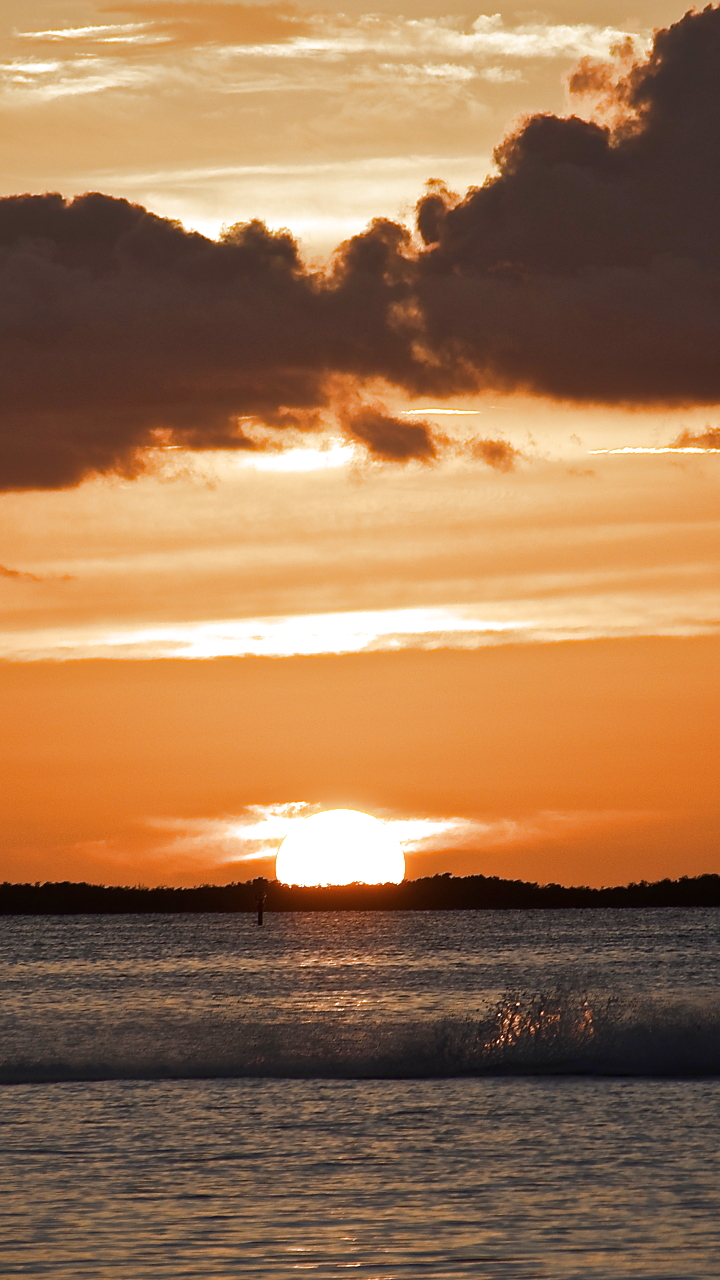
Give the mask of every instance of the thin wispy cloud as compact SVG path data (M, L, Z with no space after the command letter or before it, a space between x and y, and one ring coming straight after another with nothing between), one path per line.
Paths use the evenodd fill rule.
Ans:
M607 56L616 45L635 39L642 51L643 39L618 28L588 23L560 24L541 22L506 25L501 15L481 16L465 30L461 20L450 17L414 19L371 13L354 18L324 13L300 15L292 6L212 5L167 4L126 5L124 11L148 16L145 21L23 31L14 33L18 40L57 43L181 43L195 49L208 46L238 54L273 57L305 57L325 53L340 55L361 52L385 53L415 49L427 54L452 54L460 57L521 59Z
M516 816L484 817L461 815L408 815L380 812L376 814L400 843L406 855L414 855L414 875L423 875L423 858L441 854L448 856L470 853L480 858L485 853L581 834L606 827L630 826L655 820L661 815L649 810L618 810L606 809L540 810ZM301 801L283 801L274 803L250 805L238 813L221 817L176 818L172 817L149 818L143 824L149 838L146 854L170 865L181 864L210 866L243 868L239 878L250 878L257 873L254 864L274 859L283 840L305 820L329 806L320 803Z
M38 576L29 572L18 570L0 564L0 578L4 578L13 581L22 582L39 582L43 580Z
M560 587L516 600L503 598L489 604L356 611L214 621L190 621L180 624L109 629L99 625L0 633L0 658L12 661L74 661L86 659L144 660L151 659L206 660L222 657L290 658L299 656L446 650L476 650L506 644L543 644L647 636L699 636L719 633L716 586L707 584L713 569L698 566L680 569L675 575L666 569L645 574L629 574L591 594L582 591L570 576L564 592Z
M157 40L163 37L150 35L147 23L128 23L124 24L106 24L16 32L16 39L43 42L78 42L89 41L102 44L111 43L129 43L148 39Z
M38 574L23 570L8 567L0 564L0 579L4 579L18 583L38 583L55 582L66 582L74 580L74 575L53 573L49 574Z
M617 448L608 448L587 450L591 454L612 454L616 455L641 454L705 454L720 453L720 448L688 446L625 446Z
M169 856L196 857L217 862L255 862L275 855L284 838L307 818L328 806L303 800L259 805L251 805L239 814L207 819L165 818L149 819L145 826L168 837L155 852ZM505 825L473 822L465 818L402 817L378 815L405 850L413 852L431 851L445 841L455 844L467 841Z
M499 15L478 18L468 29L453 18L411 19L372 14L351 17L325 14L301 15L292 6L137 4L120 10L141 20L16 32L14 43L72 49L74 54L54 61L14 58L4 64L5 92L43 98L137 87L153 82L190 81L214 92L260 92L303 87L329 91L339 76L343 83L399 79L409 85L433 82L460 85L478 77L492 84L505 84L522 77L522 66L538 60L608 57L613 47L628 39L627 33L613 27L588 24L523 23L507 26ZM306 63L311 77L318 62L323 65L323 82L298 80L298 70ZM267 67L274 66L272 78L267 77Z
M593 454L705 454L720 453L720 428L707 428L703 431L694 433L688 430L683 431L676 439L667 445L661 446L625 446L613 448L600 448L587 451Z

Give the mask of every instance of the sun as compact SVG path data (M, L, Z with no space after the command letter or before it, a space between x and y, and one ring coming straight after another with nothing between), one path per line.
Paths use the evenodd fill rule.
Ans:
M340 885L358 882L368 884L402 882L405 872L404 854L399 842L382 821L365 813L346 809L336 809L322 812L298 821L283 841L276 858L276 878L283 883L298 885Z

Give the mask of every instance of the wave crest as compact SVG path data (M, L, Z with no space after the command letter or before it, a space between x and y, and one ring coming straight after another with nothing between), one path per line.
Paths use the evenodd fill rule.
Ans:
M720 1076L720 1009L713 999L673 1000L626 998L558 988L544 992L508 993L478 1017L418 1022L287 1021L261 1024L238 1018L179 1020L161 1016L83 1028L73 1025L26 1029L24 1037L7 1037L0 1072L1 1083L19 1083L113 1079L258 1078L423 1078L492 1075L571 1075L657 1077Z

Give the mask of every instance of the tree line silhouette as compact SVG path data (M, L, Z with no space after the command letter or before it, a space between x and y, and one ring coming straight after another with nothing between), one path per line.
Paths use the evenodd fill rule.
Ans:
M265 883L265 912L531 909L720 907L720 875L711 874L602 888L574 887L479 876L455 877L447 873L394 884L300 887L270 881ZM8 883L0 884L0 915L244 912L257 911L258 880L217 886L208 884L190 888L96 885L82 882Z

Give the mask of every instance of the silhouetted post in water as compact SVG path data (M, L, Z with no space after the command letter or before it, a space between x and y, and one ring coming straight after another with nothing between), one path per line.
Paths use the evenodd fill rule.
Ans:
M257 915L257 922L258 926L263 926L263 916L266 893L267 882L264 877L260 877L255 880L256 893Z

